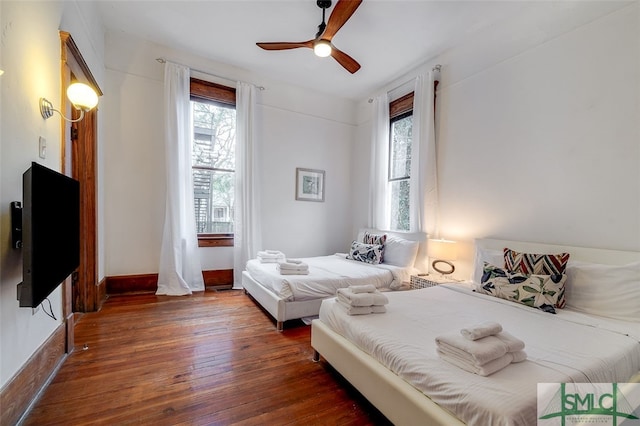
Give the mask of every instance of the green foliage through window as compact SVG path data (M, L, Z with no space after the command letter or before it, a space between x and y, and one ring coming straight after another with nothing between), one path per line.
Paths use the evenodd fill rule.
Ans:
M233 233L234 202L235 136L236 110L232 107L215 103L192 101L193 132L192 151L192 161L195 214L197 230L198 234L225 233Z
M412 130L412 110L391 119L390 126L389 173L388 179L390 186L390 206L391 230L399 230L406 231L410 230L410 185Z

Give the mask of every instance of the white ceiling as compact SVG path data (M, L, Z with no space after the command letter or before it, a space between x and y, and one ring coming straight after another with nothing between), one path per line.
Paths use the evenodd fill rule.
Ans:
M365 0L333 39L334 45L357 60L363 68L352 75L331 58L317 58L310 49L303 48L283 51L264 51L255 45L260 41L305 41L313 38L322 19L322 13L315 0L249 0L169 1L165 0L121 1L98 1L98 6L107 30L128 33L173 48L189 52L219 62L239 67L266 77L352 99L362 99L391 81L451 48L479 37L504 37L544 39L562 33L630 3L610 0L600 1L530 1L508 0L497 1ZM335 3L327 12L327 20ZM495 28L505 28L502 33Z

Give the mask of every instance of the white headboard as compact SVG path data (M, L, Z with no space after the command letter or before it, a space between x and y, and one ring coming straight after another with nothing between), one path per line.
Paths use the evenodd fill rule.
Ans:
M640 260L640 252L603 249L539 243L492 239L475 239L474 244L475 253L472 259L471 278L472 281L479 282L482 275L482 266L484 261L498 265L502 265L503 256L502 253L505 247L521 252L528 253L553 254L566 252L570 254L569 264L573 261L577 261L610 265L625 265Z
M392 231L369 228L360 229L357 237L360 242L365 232L368 232L378 234L384 234L396 236L396 237L411 241L417 241L420 243L414 266L421 272L428 272L427 253L427 234L423 232L412 232Z
M625 251L605 249L580 247L528 242L515 241L492 239L475 239L475 246L491 250L501 250L506 247L520 252L537 253L557 253L566 252L571 254L569 261L574 260L593 263L615 265L623 265L640 260L640 252L634 251Z

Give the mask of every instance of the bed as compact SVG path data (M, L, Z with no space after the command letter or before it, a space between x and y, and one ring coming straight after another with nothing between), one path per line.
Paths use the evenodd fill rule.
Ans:
M318 319L313 321L311 340L315 361L321 356L351 383L394 424L461 424L524 425L537 423L537 383L591 382L604 383L638 381L640 377L639 277L640 253L536 244L499 240L477 240L474 279L478 279L477 266L501 260L503 246L529 253L571 253L567 266L566 307L557 310L555 315L511 301L473 291L474 284L454 284L388 294L387 313L378 315L349 316L337 307L334 298L323 301ZM440 359L435 351L434 336L485 320L497 321L510 333L524 341L527 360L507 367L487 377L469 373ZM602 283L605 279L628 292L612 296L613 301L604 300Z
M426 250L426 234L418 232L410 233L386 231L371 229L361 229L356 237L355 241L363 242L365 233L387 236L383 263L376 265L346 259L346 253L299 259L309 264L309 275L290 275L284 276L279 274L274 263L261 263L256 259L250 260L242 274L242 284L245 292L275 319L277 330L282 332L284 321L317 316L323 299L334 296L337 288L346 287L351 285L375 283L376 287L382 290L405 289L411 275L426 270L424 262Z

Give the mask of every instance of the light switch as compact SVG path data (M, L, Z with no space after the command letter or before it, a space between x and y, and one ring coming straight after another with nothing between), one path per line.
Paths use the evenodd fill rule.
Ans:
M46 139L42 137L39 137L39 156L41 159L45 159L46 157Z

